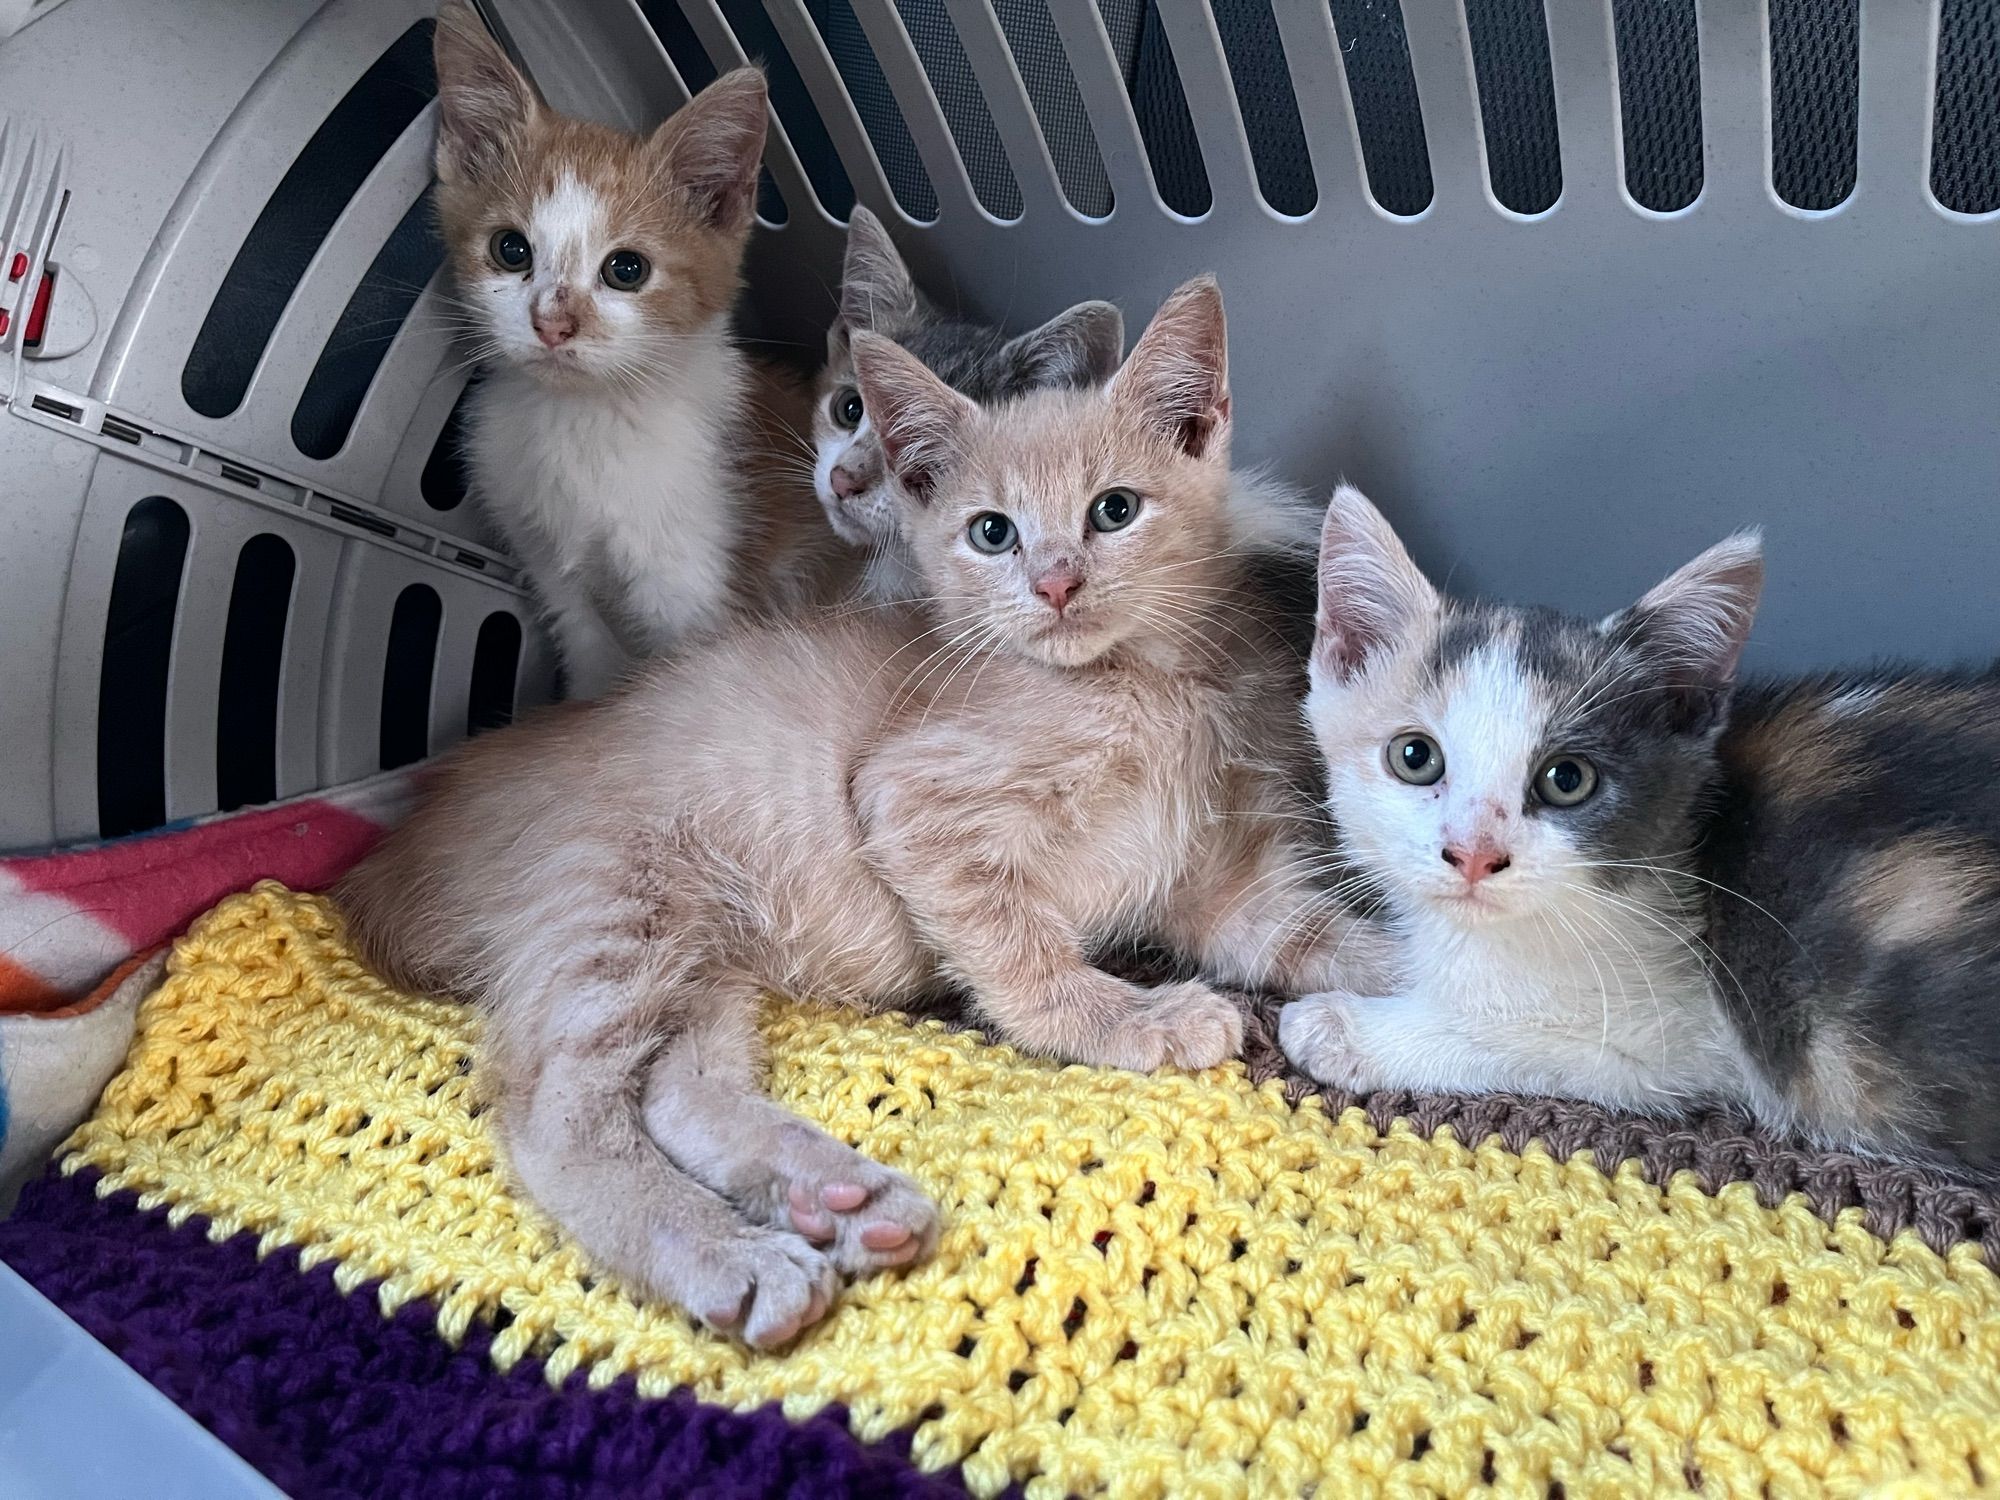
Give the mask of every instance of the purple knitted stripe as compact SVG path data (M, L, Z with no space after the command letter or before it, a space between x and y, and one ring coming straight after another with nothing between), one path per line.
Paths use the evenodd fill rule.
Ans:
M455 1351L436 1334L428 1304L410 1304L385 1320L370 1287L344 1297L325 1265L301 1275L295 1251L279 1252L259 1263L250 1234L213 1245L199 1219L173 1230L162 1212L141 1213L129 1193L99 1200L89 1173L31 1183L11 1220L0 1221L0 1258L297 1500L349 1496L485 1500L495 1497L794 1497L798 1500L964 1496L954 1477L922 1475L909 1461L907 1435L871 1447L855 1440L836 1409L793 1424L774 1405L745 1414L703 1404L682 1391L659 1401L638 1398L630 1381L592 1392L578 1375L556 1391L529 1360L502 1376L485 1357L491 1334L479 1325Z

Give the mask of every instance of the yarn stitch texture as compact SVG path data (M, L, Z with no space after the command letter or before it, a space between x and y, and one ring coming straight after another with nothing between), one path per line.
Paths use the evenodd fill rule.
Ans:
M444 1339L484 1341L502 1370L532 1357L555 1384L580 1371L595 1388L631 1376L646 1397L678 1390L746 1412L774 1400L795 1421L837 1404L867 1442L908 1428L914 1462L989 1496L1018 1481L1029 1496L1464 1494L1486 1484L1499 1495L1966 1495L2000 1484L2000 1283L1971 1239L1936 1252L1913 1231L1878 1239L1853 1207L1828 1219L1797 1193L1766 1207L1747 1181L1709 1193L1689 1171L1655 1184L1635 1159L1601 1172L1587 1151L1559 1161L1536 1144L1430 1136L1251 1082L1241 1067L1146 1076L1050 1065L943 1026L775 1001L766 1016L774 1097L915 1178L943 1205L946 1229L932 1263L850 1287L830 1319L781 1356L751 1354L603 1280L505 1180L471 1083L475 1020L462 1006L398 994L356 960L330 904L268 884L221 905L177 944L166 984L144 1005L132 1054L62 1163L181 1221L205 1216L212 1239L254 1233L260 1255L289 1246L348 1293L372 1281L384 1315L424 1298Z

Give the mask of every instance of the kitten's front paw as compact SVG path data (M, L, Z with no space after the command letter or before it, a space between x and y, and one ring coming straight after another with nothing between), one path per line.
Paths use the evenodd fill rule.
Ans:
M1354 995L1337 991L1306 996L1282 1007L1278 1028L1280 1048L1293 1066L1323 1085L1353 1093L1364 1093L1380 1086L1354 1046L1350 1009L1356 1002Z
M1146 991L1146 1006L1129 1024L1129 1049L1135 1059L1123 1065L1147 1072L1167 1064L1195 1071L1215 1066L1241 1053L1244 1020L1237 1004L1197 980L1158 986Z
M731 1335L762 1351L780 1347L826 1315L838 1291L838 1278L828 1258L794 1233L744 1224L741 1234L695 1251L664 1257L652 1278L666 1294L714 1331Z
M1369 919L1356 919L1332 941L1302 963L1297 976L1299 993L1340 992L1351 994L1375 994L1392 992L1402 955L1400 944L1382 924Z
M802 1121L786 1125L780 1135L778 1160L773 1163L773 1210L810 1241L824 1247L834 1266L852 1278L908 1264L931 1254L937 1239L940 1218L934 1204L910 1178L865 1156Z

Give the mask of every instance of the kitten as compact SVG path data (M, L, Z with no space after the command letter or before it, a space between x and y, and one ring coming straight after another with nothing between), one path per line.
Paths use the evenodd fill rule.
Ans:
M838 314L827 335L828 359L817 381L811 417L815 493L829 524L843 541L869 551L860 593L878 600L914 599L920 591L920 570L900 538L897 504L878 440L856 384L850 341L856 332L871 332L894 340L955 389L975 401L989 402L1041 387L1068 388L1101 384L1116 370L1124 353L1123 315L1104 301L1080 303L1033 330L1012 338L995 328L949 317L920 292L888 232L874 214L857 204L850 216Z
M1028 333L1009 338L998 329L950 318L920 291L889 233L875 215L857 205L850 220L838 316L828 333L828 360L820 375L812 415L815 494L839 538L869 552L859 593L880 601L918 598L922 575L903 538L880 443L855 381L851 344L855 332L873 332L896 341L962 394L986 402L1043 387L1070 388L1100 384L1117 368L1123 352L1123 316L1110 302L1082 302ZM1321 509L1295 490L1262 473L1237 474L1231 496L1237 542L1261 556L1267 589L1302 582L1307 592Z
M1352 858L1385 899L1405 942L1402 978L1386 991L1316 995L1285 1008L1283 1048L1308 1075L1343 1089L1520 1090L1659 1112L1699 1098L1733 1101L1769 1123L1877 1151L1956 1158L1991 1170L2000 1157L2000 676L1870 673L1732 686L1762 584L1761 549L1754 532L1722 541L1623 611L1595 625L1543 610L1467 604L1439 597L1365 498L1342 488L1326 517L1308 716L1328 763L1329 805Z
M730 341L729 318L749 229L767 116L764 78L748 67L724 74L646 138L559 115L547 108L463 0L446 0L434 34L440 110L437 157L439 211L459 305L485 369L467 404L467 448L472 485L485 514L523 564L556 641L570 696L593 697L613 686L635 659L655 655L720 622L779 566L761 555L787 498L781 490L758 494L760 514L747 517L745 455L758 449L764 422L757 370ZM815 519L801 488L799 521Z
M755 1013L767 988L868 1008L904 1006L950 984L1008 1041L1063 1060L1135 1068L1219 1064L1241 1044L1238 1008L1204 981L1135 986L1087 962L1096 941L1150 933L1217 983L1290 991L1372 982L1363 964L1387 951L1320 888L1304 803L1268 757L1297 725L1287 653L1238 626L1229 608L1243 581L1227 528L1228 402L1220 295L1204 280L1170 297L1119 372L1101 389L1036 391L989 410L963 398L893 343L856 334L856 375L880 426L933 607L833 612L811 625L756 624L652 668L626 691L471 743L444 762L417 813L339 887L364 952L409 984L473 996L486 1012L480 1065L519 1182L605 1268L760 1347L780 1344L826 1312L840 1276L910 1263L933 1245L937 1213L915 1184L773 1105L757 1091Z

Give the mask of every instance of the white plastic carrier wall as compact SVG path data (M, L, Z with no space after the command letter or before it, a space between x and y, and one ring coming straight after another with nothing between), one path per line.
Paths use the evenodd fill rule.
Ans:
M1200 269L1220 272L1230 314L1238 454L1317 487L1344 473L1373 493L1452 588L1605 611L1734 526L1766 525L1773 573L1754 664L1785 667L1869 658L1991 659L2000 638L2000 4L1993 0L1256 0L486 0L488 19L558 108L641 128L746 56L769 68L775 115L743 329L765 351L811 360L830 312L846 210L858 200L885 216L933 293L971 314L1022 327L1086 296L1117 299L1135 330L1169 287ZM517 572L466 504L452 417L471 372L452 345L429 199L434 83L422 0L45 0L0 53L0 849L107 836L346 781L420 758L550 695L556 674Z

